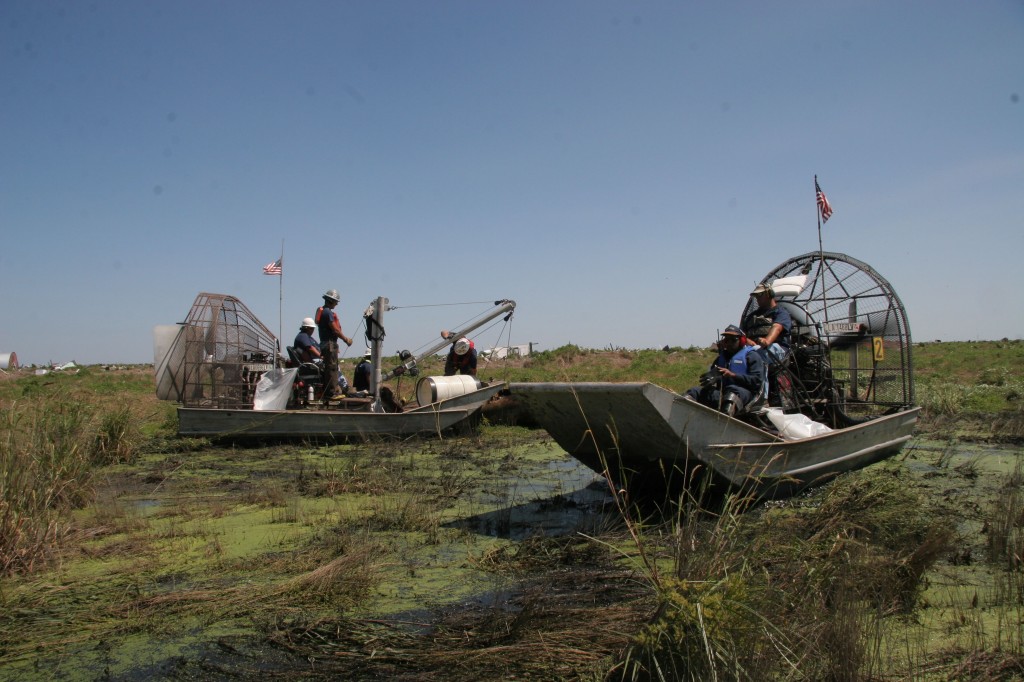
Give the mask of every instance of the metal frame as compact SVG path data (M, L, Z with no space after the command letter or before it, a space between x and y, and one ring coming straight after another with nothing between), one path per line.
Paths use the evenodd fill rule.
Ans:
M203 292L197 296L171 351L176 383L182 387L180 400L185 407L211 407L235 409L251 409L256 384L265 372L279 365L278 340L239 299L231 296Z
M771 284L782 278L806 274L807 280L802 291L794 297L777 297L778 304L788 310L794 318L792 372L800 389L844 415L855 419L875 416L914 404L914 392L911 332L904 306L888 281L868 265L847 255L833 252L811 252L788 260L771 271L761 282ZM742 312L741 319L756 308L756 300L750 299ZM800 409L820 415L822 408L798 404Z

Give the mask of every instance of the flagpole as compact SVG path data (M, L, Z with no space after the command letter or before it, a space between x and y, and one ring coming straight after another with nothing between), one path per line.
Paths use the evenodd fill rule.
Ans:
M825 289L825 263L823 247L822 234L821 206L819 197L820 189L816 173L814 177L815 190L818 238L819 244L819 273L821 280L821 290L824 320L826 325L828 324L828 312L827 299Z
M282 237L281 244L281 254L280 258L281 268L281 272L279 278L279 326L278 349L279 355L283 350L282 346L283 340L283 266L284 244L284 240Z

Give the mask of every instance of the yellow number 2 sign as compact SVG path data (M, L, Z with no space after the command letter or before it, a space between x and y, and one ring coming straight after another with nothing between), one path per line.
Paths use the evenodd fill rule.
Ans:
M874 362L880 362L884 360L884 348L883 337L873 337L873 344Z

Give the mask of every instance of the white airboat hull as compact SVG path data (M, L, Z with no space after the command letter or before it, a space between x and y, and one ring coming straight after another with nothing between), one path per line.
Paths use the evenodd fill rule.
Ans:
M706 407L652 383L511 383L509 392L527 407L530 414L568 453L598 472L609 471L614 478L647 477L653 474L662 479L687 480L691 472L706 469L737 487L770 497L788 495L800 489L896 454L912 436L919 412L916 407L807 439L786 441L769 432Z

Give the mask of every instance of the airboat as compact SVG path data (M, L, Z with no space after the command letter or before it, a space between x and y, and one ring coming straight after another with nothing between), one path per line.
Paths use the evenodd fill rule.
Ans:
M774 269L761 281L773 286L778 303L793 317L791 353L785 362L773 367L774 392L762 406L733 417L651 383L510 383L509 390L563 449L593 470L611 476L617 483L636 487L691 485L693 480L710 472L712 479L764 498L784 497L898 453L912 436L921 408L914 406L911 335L904 307L889 283L868 265L845 254L818 251L791 258ZM751 299L743 311L741 319L757 306Z
M279 340L240 300L227 294L199 293L184 323L157 326L153 331L157 397L178 403L178 435L237 440L271 438L347 439L438 434L474 424L482 407L505 387L505 383L487 383L468 375L419 377L413 401L403 405L385 383L394 377L418 377L420 361L450 345L450 339L434 343L417 355L402 350L393 368L383 372L384 313L391 308L387 297L378 297L364 310L365 333L374 370L368 390L325 402L322 389L326 383L322 366L301 360L290 346L282 356ZM507 323L515 309L514 300L496 300L493 308L452 333L457 339L500 317Z

